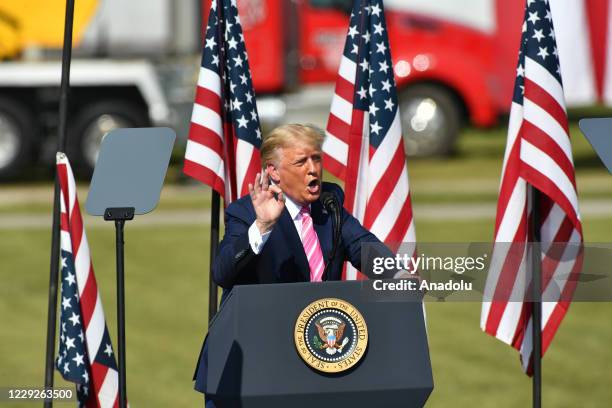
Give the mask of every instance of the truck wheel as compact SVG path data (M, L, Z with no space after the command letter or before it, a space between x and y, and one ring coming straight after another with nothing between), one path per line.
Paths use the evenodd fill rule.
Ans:
M72 136L69 143L73 147L69 149L76 164L76 173L85 178L92 176L101 143L106 134L117 128L127 128L144 127L150 124L144 111L134 104L121 101L103 101L88 105L76 114L76 118L72 127Z
M459 103L450 92L439 86L427 84L421 84L407 88L399 94L400 116L403 131L405 151L408 156L428 156L437 155L442 156L452 154L455 148L455 144L460 128L461 119Z
M7 180L15 177L25 168L31 164L31 158L32 141L35 136L35 123L32 115L27 108L20 103L12 99L0 98L0 180Z

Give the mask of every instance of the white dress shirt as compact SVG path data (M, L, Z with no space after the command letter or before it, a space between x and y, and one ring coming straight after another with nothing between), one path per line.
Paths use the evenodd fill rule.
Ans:
M259 254L267 241L272 230L267 231L263 234L261 234L255 222L249 227L248 233L249 241L251 248L255 254ZM292 219L297 232L301 240L302 218L300 213L301 207L291 199L285 195L285 205Z

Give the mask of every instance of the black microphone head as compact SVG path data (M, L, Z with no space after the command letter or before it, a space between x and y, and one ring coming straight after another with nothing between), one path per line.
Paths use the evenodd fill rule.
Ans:
M337 205L337 203L336 198L334 194L326 191L327 192L322 192L319 199L322 203L325 208L329 210L334 209Z

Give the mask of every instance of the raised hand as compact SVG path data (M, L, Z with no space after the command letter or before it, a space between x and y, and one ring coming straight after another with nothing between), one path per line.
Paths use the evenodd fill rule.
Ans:
M278 186L270 184L267 169L262 174L257 173L255 179L254 184L249 183L248 187L254 209L256 213L256 224L259 230L262 234L272 229L274 225L279 218L285 206L285 199L282 191Z

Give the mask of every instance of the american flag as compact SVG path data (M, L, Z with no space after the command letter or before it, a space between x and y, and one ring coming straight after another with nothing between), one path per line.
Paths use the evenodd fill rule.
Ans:
M557 47L550 8L547 0L527 0L516 79L500 188L495 231L495 245L492 264L501 266L489 270L481 316L481 329L519 350L524 371L531 375L532 355L532 302L510 301L511 296L531 290L527 272L531 265L526 243L533 240L528 230L533 207L538 206L541 221L539 225L541 247L542 301L542 356L550 344L568 308L581 266L582 227L579 213L574 170ZM559 250L559 245L552 246L552 242L564 245L563 263L552 253ZM508 254L509 243L513 243L513 252L522 247L518 261ZM533 189L539 190L539 202L533 202Z
M260 168L259 150L261 143L261 132L246 50L236 3L236 0L213 0L211 4L193 110L184 163L184 173L210 186L224 197L225 205L248 193L248 181L252 182Z
M61 233L60 237L61 249L61 291L59 352L56 362L56 367L65 380L76 383L79 406L96 407L118 407L118 372L108 330L106 326L104 313L95 278L77 196L73 173L68 159L64 153L57 153L57 170L61 192Z
M345 182L345 207L384 243L393 244L409 241L411 248L407 251L414 252L415 232L395 82L382 0L355 0L350 20L350 24L337 80L324 142L325 166L331 173ZM349 280L361 278L355 269L349 266L344 277Z

